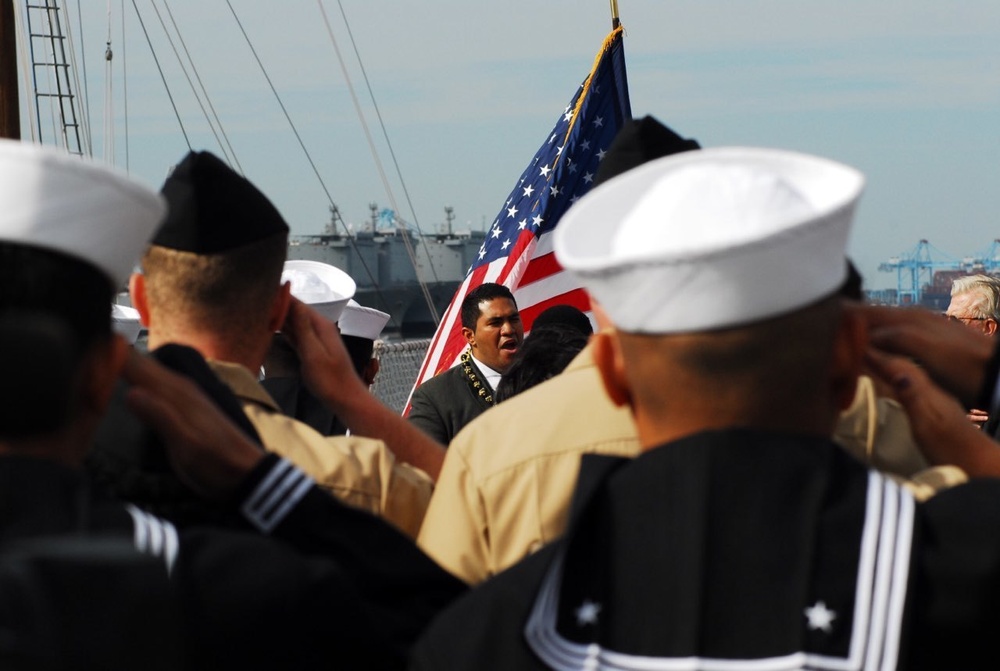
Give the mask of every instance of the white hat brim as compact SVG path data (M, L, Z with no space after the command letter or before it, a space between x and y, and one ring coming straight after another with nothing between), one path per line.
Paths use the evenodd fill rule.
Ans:
M853 168L825 159L787 151L747 148L722 148L688 152L652 161L604 183L572 206L554 231L554 246L560 265L578 277L620 329L631 332L666 333L717 329L765 319L801 308L835 292L846 278L846 246L854 210L864 184L863 175ZM615 243L619 229L651 190L670 188L670 177L690 166L740 166L778 176L807 201L810 213L770 231L721 230L714 236L694 227L709 225L695 216L673 219L667 215L655 225L647 243L620 250ZM650 208L644 208L642 216L650 216Z
M118 287L124 283L166 212L166 203L156 191L107 166L51 148L18 141L2 140L0 147L0 240L51 249L85 261L97 267Z
M328 320L335 323L339 320L345 307L356 291L356 283L346 272L329 264L316 261L296 259L285 261L282 282L291 281L291 292L295 297L316 310ZM321 291L310 291L296 280L303 277L308 278L320 286Z

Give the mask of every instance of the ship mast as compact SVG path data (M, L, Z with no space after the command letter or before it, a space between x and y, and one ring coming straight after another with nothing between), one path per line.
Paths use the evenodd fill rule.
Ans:
M15 30L15 0L0 0L0 137L20 140L20 113L17 68L17 53Z

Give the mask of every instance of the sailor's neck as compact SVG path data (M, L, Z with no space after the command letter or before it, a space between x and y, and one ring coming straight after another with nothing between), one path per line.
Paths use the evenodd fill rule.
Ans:
M260 370L267 351L260 348L240 347L234 347L226 340L215 334L196 331L172 332L164 334L158 333L151 329L149 333L148 346L151 351L163 345L170 344L175 344L187 346L199 352L204 358L231 363L239 364L252 371Z

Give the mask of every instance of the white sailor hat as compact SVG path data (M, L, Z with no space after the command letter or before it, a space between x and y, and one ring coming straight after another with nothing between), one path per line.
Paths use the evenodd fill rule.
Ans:
M339 331L342 335L362 338L374 341L378 338L390 317L388 313L372 308L362 306L353 299L348 302L343 311L338 322Z
M51 148L13 140L0 140L0 240L50 249L85 261L101 270L116 287L122 285L129 275L151 236L166 214L166 204L156 191L107 166Z
M614 178L591 191L568 211L554 232L554 249L562 266L579 277L620 331L643 333L673 333L719 329L755 322L796 310L837 291L847 275L846 245L854 210L864 184L863 174L850 167L822 158L785 151L749 148L719 148L683 153L652 161Z
M290 282L292 296L315 309L331 322L337 322L347 303L353 296L356 290L356 283L347 273L331 265L311 260L289 260L285 262L281 282Z
M112 325L115 332L121 335L131 343L135 343L141 331L142 327L138 310L129 306L113 303L111 315L112 319Z

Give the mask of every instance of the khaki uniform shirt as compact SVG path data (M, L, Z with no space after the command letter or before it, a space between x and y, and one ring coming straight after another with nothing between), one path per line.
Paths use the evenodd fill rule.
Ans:
M619 456L636 456L639 447L629 409L615 407L606 396L588 346L569 365L563 373L486 411L462 429L450 444L417 544L443 567L470 584L477 584L563 534L583 453L595 453Z
M381 440L351 436L326 437L305 424L283 414L252 373L241 365L209 360L210 367L243 403L243 409L260 436L265 448L290 460L341 501L383 517L412 538L416 536L428 504L434 482L422 471L409 465L396 462L394 455Z
M588 346L557 376L492 408L466 426L451 442L417 541L421 548L446 569L473 586L516 562L563 534L583 453L635 456L641 452L629 409L615 407L606 395ZM859 383L858 399L842 420L834 440L855 447L847 450L870 465L905 469L898 478L922 500L943 488L966 481L964 473L953 467L927 469L913 442L905 415L897 403L875 398L870 379Z

